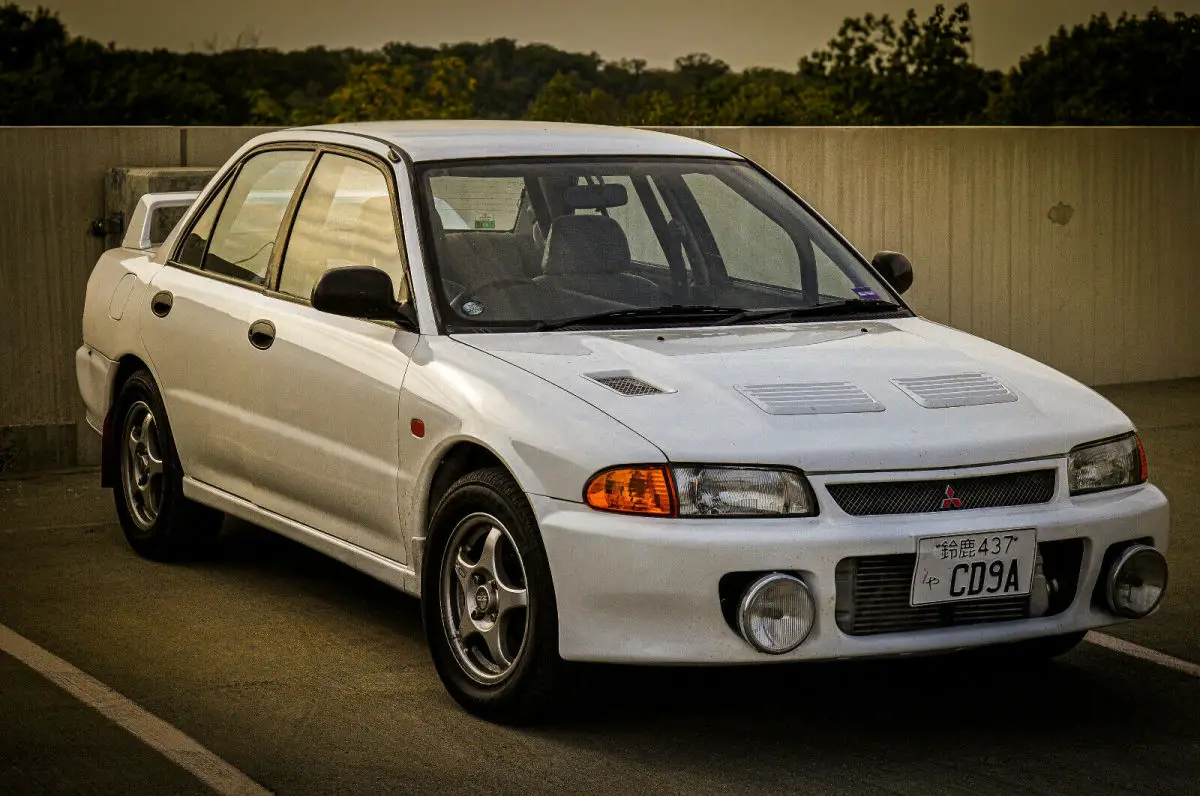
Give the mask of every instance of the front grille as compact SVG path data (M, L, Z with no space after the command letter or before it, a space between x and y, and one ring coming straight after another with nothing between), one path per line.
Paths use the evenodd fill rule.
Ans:
M826 488L842 510L854 516L919 513L1029 505L1049 502L1055 492L1055 469L1041 470L973 477L930 480L868 482L827 484Z
M629 376L589 376L592 380L614 391L627 396L639 396L661 394L663 390L635 377Z
M844 558L836 567L836 624L847 635L871 635L1024 619L1031 615L1031 596L993 598L915 607L910 604L911 586L916 557L912 554ZM1074 600L1078 585L1083 549L1082 539L1039 543L1039 563L1046 583L1044 609L1037 615L1048 616L1064 612Z

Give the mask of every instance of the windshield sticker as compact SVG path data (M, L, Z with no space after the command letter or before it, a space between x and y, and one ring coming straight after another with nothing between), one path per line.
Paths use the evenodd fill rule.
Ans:
M485 309L484 305L476 301L471 300L464 303L462 307L463 312L469 316L477 316L483 313Z
M489 213L484 213L477 216L474 223L474 229L496 229L496 221L495 216Z
M862 300L881 300L881 297L870 287L863 286L853 288L853 292Z

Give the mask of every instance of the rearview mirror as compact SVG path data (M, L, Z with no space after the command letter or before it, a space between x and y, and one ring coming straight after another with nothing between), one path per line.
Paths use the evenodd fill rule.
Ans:
M893 289L902 294L910 288L913 282L913 274L911 262L906 256L897 252L883 251L876 254L871 261L872 265Z
M400 303L395 300L394 286L389 275L378 268L362 266L335 267L324 273L312 290L310 301L315 309L337 315L358 318L394 321L407 328L416 329L416 320L409 305Z

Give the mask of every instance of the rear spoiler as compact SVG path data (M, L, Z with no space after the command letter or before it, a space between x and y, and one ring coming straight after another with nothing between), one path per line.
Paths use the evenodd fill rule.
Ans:
M143 195L134 210L122 241L122 246L131 249L147 250L161 244L162 240L153 241L154 217L157 212L169 208L186 208L193 204L200 195L200 192L188 192L154 193Z

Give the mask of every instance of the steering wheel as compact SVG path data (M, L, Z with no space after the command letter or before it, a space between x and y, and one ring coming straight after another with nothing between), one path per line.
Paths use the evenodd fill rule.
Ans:
M463 299L467 297L468 293L473 294L477 294L485 288L495 288L513 286L526 286L532 283L527 279L515 277L501 277L481 282L461 291L450 302L451 308L457 311L460 307Z

